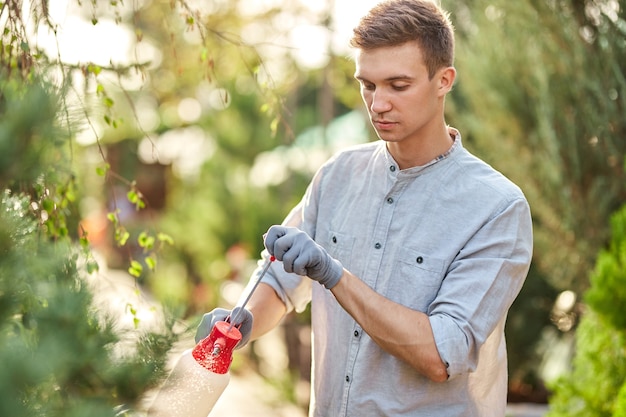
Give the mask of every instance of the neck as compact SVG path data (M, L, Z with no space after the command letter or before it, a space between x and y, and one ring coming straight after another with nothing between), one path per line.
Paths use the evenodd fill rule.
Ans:
M400 169L406 169L427 164L434 159L448 151L454 142L451 133L446 125L442 123L442 126L434 132L417 137L411 140L407 140L399 142L387 142L387 147L390 153L398 164Z

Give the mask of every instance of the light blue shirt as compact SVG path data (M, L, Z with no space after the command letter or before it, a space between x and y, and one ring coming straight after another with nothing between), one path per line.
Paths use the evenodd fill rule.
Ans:
M277 262L263 280L274 288L289 310L301 311L311 302L313 341L313 370L310 415L334 417L411 416L490 416L505 416L507 388L507 367L504 328L507 312L520 290L527 274L532 255L532 227L529 207L521 190L497 171L465 150L457 130L449 129L455 140L450 151L426 165L401 171L382 141L356 146L339 153L318 170L300 203L292 210L283 224L303 229L346 268L378 292L391 300L428 315L441 358L448 366L449 380L442 383L432 382L398 359L382 350L340 306L331 292L310 279L285 273ZM412 327L411 322L397 322L398 326Z

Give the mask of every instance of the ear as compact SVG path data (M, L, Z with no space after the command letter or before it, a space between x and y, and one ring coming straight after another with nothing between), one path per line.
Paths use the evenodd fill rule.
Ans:
M440 95L444 96L449 92L450 92L454 84L456 77L456 69L451 66L440 69L438 75L439 89Z

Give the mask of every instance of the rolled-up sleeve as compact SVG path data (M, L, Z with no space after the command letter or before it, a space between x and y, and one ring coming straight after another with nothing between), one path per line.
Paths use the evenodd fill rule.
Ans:
M447 364L450 378L475 370L478 359L478 351L506 314L522 287L530 265L532 254L532 230L530 210L525 199L519 198L509 202L470 239L452 263L442 283L439 293L430 306L428 313L436 344L442 360Z

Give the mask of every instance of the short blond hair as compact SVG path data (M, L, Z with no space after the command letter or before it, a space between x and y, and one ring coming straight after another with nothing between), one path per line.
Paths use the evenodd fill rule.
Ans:
M454 62L454 30L449 18L449 14L431 0L388 0L382 2L371 9L360 21L353 31L353 36L350 42L350 46L363 50L369 50L382 47L397 46L413 41L417 42L421 50L430 77L434 76L435 72L441 68L452 66Z

